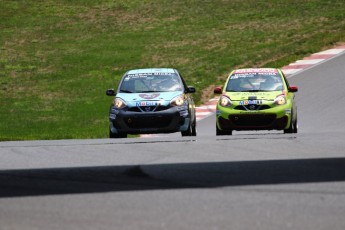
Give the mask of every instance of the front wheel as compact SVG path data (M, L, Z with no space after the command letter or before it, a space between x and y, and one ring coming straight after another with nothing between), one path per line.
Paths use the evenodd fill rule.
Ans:
M294 133L298 133L298 125L297 116L294 122Z
M118 133L116 134L111 132L111 130L109 130L109 138L127 138L127 134L125 133Z
M196 121L194 121L193 124L189 124L189 126L187 130L185 131L181 131L181 135L184 136L195 136L197 135L196 126Z
M297 133L298 131L298 127L297 116L295 120L291 120L290 125L288 128L289 129L284 129L284 133L286 134L291 133Z
M226 135L232 135L232 130L220 130L216 124L216 134L217 136Z
M195 120L192 126L192 136L197 136L196 122L196 120Z

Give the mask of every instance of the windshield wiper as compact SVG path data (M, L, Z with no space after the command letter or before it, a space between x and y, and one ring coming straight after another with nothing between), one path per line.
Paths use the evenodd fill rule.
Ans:
M139 91L135 93L150 93L159 92L161 91L148 90L146 91Z
M269 92L273 90L245 90L247 91L243 91L246 92Z
M134 93L132 91L128 90L120 90L120 92L127 93Z

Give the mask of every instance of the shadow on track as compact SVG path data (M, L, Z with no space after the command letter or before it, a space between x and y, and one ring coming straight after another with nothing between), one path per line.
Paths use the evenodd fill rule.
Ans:
M261 185L269 185L291 183L307 183L312 182L316 183L338 181L345 181L345 158L321 158L315 159L272 160L262 161L224 162L201 163L165 164L147 165L92 167L40 169L6 170L0 171L0 198L9 197L32 196L93 193L127 191L197 188L210 188L230 186Z

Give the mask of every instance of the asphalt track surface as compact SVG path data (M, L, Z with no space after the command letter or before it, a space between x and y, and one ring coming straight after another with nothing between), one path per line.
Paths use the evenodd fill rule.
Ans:
M208 229L273 229L314 229L345 230L345 80L345 53L290 77L289 82L300 87L297 94L299 134L284 134L280 132L234 132L233 136L215 137L215 116L210 116L198 122L198 136L183 138L176 134L157 137L114 140L110 139L10 142L0 142L0 229L60 229Z

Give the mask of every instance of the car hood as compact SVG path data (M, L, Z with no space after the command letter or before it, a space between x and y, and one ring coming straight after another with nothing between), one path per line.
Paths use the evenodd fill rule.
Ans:
M137 103L146 101L149 102L155 102L159 101L161 105L168 105L173 98L177 96L181 95L184 93L181 91L176 91L172 92L163 92L143 93L119 93L115 96L122 99L126 102L128 106L137 106Z
M254 99L261 100L272 101L279 95L283 94L283 91L274 91L266 92L260 91L262 92L226 92L226 95L233 101L240 101Z

